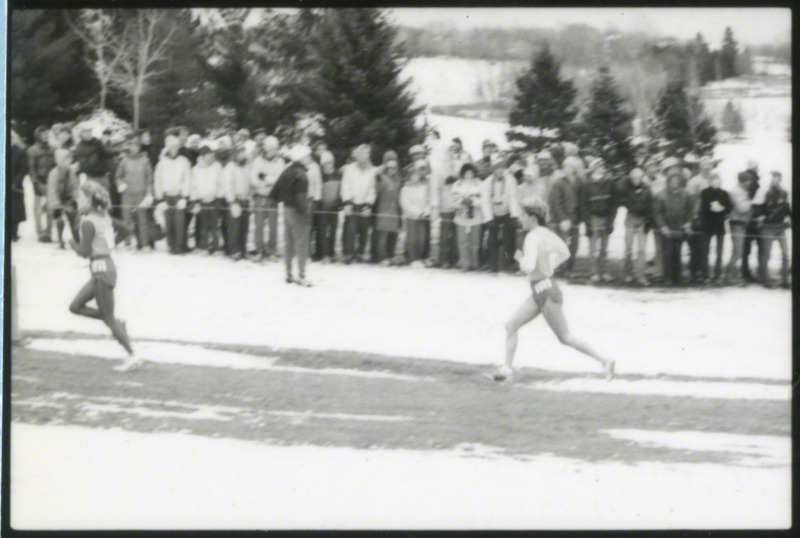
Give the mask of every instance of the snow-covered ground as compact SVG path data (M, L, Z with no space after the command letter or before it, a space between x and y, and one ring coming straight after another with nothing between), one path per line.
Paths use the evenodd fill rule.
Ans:
M455 451L366 450L305 446L282 447L229 439L210 439L181 434L148 434L74 427L14 424L11 433L11 526L16 529L390 529L591 529L788 528L791 524L791 475L786 464L789 458L787 440L690 432L665 433L614 429L607 434L637 442L705 450L747 448L750 453L770 456L777 467L728 466L709 464L654 464L590 463L544 455L522 460L507 458L490 447L472 446Z

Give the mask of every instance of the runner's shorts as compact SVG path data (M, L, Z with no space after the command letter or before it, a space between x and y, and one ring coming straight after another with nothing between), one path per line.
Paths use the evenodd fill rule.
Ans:
M551 278L546 278L535 282L531 281L531 285L534 301L540 309L543 308L547 301L549 300L557 304L563 304L563 295L556 281Z
M117 280L117 273L115 265L111 257L99 257L91 260L90 263L90 268L92 280L96 287L99 283L110 288L114 288Z

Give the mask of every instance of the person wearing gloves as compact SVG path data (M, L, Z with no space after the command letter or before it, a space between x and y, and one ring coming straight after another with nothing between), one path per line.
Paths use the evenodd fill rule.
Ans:
M369 145L363 144L353 150L354 161L344 166L342 170L342 177L341 196L345 212L343 247L345 263L352 263L357 257L362 261L366 261L364 256L369 237L372 209L377 197L376 186L376 179L377 169L373 167L370 158L371 149Z
M192 168L190 194L190 199L192 203L194 212L197 216L197 226L199 230L199 235L197 241L197 248L206 250L210 256L219 248L218 238L220 213L218 198L221 192L222 165L215 159L214 148L208 143L202 143L200 147L197 164Z
M644 171L640 168L635 168L631 171L622 193L622 205L626 207L625 230L625 283L635 282L641 286L647 286L648 282L645 276L645 254L646 230L652 219L652 195L649 188L644 182ZM634 243L636 243L636 251L634 257Z
M122 220L126 227L132 230L136 229L137 248L141 250L145 246L154 247L148 235L147 209L153 204L153 169L148 156L142 149L142 145L139 137L134 137L129 140L126 153L121 158L115 173L115 180L121 197L122 211ZM130 236L126 240L126 245L130 245Z
M77 190L80 184L73 168L71 152L66 149L58 149L54 152L56 165L50 172L47 179L47 205L51 222L55 222L57 231L60 248L65 250L65 244L63 240L63 233L65 226L64 219L68 222L73 238L77 238L79 234L77 204Z
M563 309L563 295L554 276L556 270L569 256L568 247L555 233L545 227L545 223L549 221L546 202L536 198L521 202L523 227L526 233L522 249L516 251L515 257L529 282L531 292L506 323L505 361L494 373L484 374L495 382L513 382L513 362L518 343L518 331L532 321L541 313L561 344L568 346L592 358L601 364L607 381L611 381L614 375L615 361L604 357L585 341L571 333Z
M573 144L565 144L567 156L565 160L564 172L558 175L551 186L548 199L551 221L550 228L569 245L570 257L562 266L569 276L573 272L575 256L579 245L580 206L579 202L584 182L585 172L582 161L577 156L577 147ZM572 147L576 153L571 155ZM523 198L528 198L529 194Z
M771 182L769 188L764 195L764 200L761 206L759 216L762 220L761 227L761 244L760 278L763 285L769 288L774 287L774 283L770 280L768 266L773 242L777 241L781 250L781 288L790 288L789 277L789 265L788 261L789 249L786 238L786 230L790 227L791 219L791 212L788 192L781 187L782 174L778 171L771 171Z
M306 262L310 253L309 244L310 237L311 215L307 170L312 160L312 153L311 148L305 145L298 144L291 149L290 154L291 162L281 173L269 196L276 203L282 203L284 211L285 251L286 283L296 283L304 287L310 287L311 283L306 278ZM297 257L298 273L298 278L293 277L293 260Z
M338 212L341 205L341 172L336 168L334 154L326 150L319 156L322 173L321 228L318 238L321 242L321 250L323 262L332 262L335 257L336 238L339 216Z
M589 164L587 168L589 179L583 190L581 198L581 213L585 218L587 233L590 239L590 255L592 263L592 275L590 279L594 284L601 281L610 282L612 279L606 270L608 239L613 230L613 224L617 209L617 194L614 183L604 161L596 156Z
M400 172L398 154L393 151L387 151L383 157L383 162L376 176L376 195L377 193L375 232L377 244L377 261L382 265L389 265L394 257L397 240L400 229L401 217L399 201L400 192L403 182Z
M286 162L279 154L280 144L277 138L273 136L269 136L264 140L263 149L264 154L255 156L250 167L250 177L253 194L253 211L255 215L255 231L256 261L262 261L265 257L272 258L277 257L278 220L278 204L269 196L278 178L286 167ZM269 229L267 246L264 242L264 223L268 223Z
M187 205L187 199L190 193L191 177L191 165L188 159L180 153L180 141L176 136L170 135L165 138L165 150L154 171L154 187L155 197L157 201L166 203L167 207L165 214L167 241L170 254L181 254L186 252L184 239L185 229L185 212Z
M517 185L514 177L506 172L506 164L504 159L496 153L493 157L492 172L483 182L484 194L483 198L485 205L483 212L488 224L488 237L485 249L489 270L493 272L504 271L511 269L514 261L513 256L515 247L514 226L511 211Z
M399 202L405 225L408 260L413 267L424 267L425 250L425 221L430 218L431 207L429 182L430 174L430 165L424 161L418 161L400 192Z
M702 190L700 194L700 220L702 231L708 239L709 247L711 239L715 238L716 253L715 270L711 281L713 285L719 283L722 271L722 258L724 245L725 227L725 221L733 206L730 196L727 191L721 188L721 180L718 172L712 171L709 186ZM704 273L709 274L708 264L709 260L707 256L704 261Z
M248 152L243 148L238 148L223 169L221 179L221 191L227 203L229 209L226 215L228 219L228 253L236 262L247 256L247 245L250 211L250 197L251 189L248 165Z
M459 265L463 271L470 271L477 270L480 265L481 228L486 219L483 210L488 204L488 200L484 200L485 193L480 177L480 171L473 163L465 163L460 172L460 177L453 186L453 193L456 209L454 220L458 239Z
M692 202L683 185L683 175L680 161L673 157L665 159L662 166L667 179L667 187L662 193L655 197L654 204L654 216L656 228L662 236L664 263L664 273L667 284L674 286L681 284L681 271L682 247L691 229L692 209Z

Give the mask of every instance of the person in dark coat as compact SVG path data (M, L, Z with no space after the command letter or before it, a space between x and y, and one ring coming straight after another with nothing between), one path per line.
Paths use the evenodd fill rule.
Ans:
M73 150L73 157L74 161L78 166L78 174L84 174L87 179L93 180L100 184L108 191L110 187L109 160L102 142L93 137L91 129L87 128L83 128L80 132L81 139Z
M633 281L643 286L648 284L644 274L646 261L645 260L646 231L651 224L652 216L652 194L649 186L644 183L644 171L640 168L636 168L631 171L629 179L624 185L622 195L622 203L627 209L625 224L625 282L629 283ZM633 254L634 242L636 243L636 254L634 258Z
M711 282L717 285L722 275L722 255L724 247L725 227L725 221L733 208L733 204L729 193L721 187L721 180L718 172L712 172L709 186L700 192L700 208L699 212L701 231L708 239L708 246L710 251L711 239L715 239L716 257L714 271ZM708 261L708 255L704 261L704 273L709 274Z
M306 279L305 268L310 251L309 247L311 219L311 206L309 198L309 183L306 171L311 162L312 156L311 148L304 145L298 145L291 149L291 163L279 176L269 196L273 200L277 203L283 203L284 215L286 282L291 283L296 283L304 287L310 287L311 283ZM293 275L292 262L297 256L299 278L295 279Z
M791 212L788 193L780 185L782 177L780 171L773 171L770 186L764 197L764 203L760 206L758 217L762 222L761 227L761 257L759 267L761 283L766 287L775 287L769 276L768 267L772 244L777 241L781 250L781 287L790 288L789 279L788 254L789 248L786 238L786 230L790 227L791 219Z
M18 228L20 223L26 220L25 200L23 183L24 179L28 173L28 168L27 149L22 139L13 127L10 132L11 144L11 150L9 155L10 173L9 179L11 188L10 209L11 209L10 228L11 236L13 241L19 240Z
M590 280L595 283L601 280L608 282L612 280L606 269L608 238L613 230L613 223L616 215L618 202L618 192L614 182L606 168L604 161L600 158L594 158L587 168L589 179L582 191L581 202L581 213L584 217L587 229L587 235L590 234L590 251L592 263L592 275Z
M744 239L742 258L742 277L745 282L755 282L756 280L752 274L749 267L749 258L754 242L758 251L757 259L761 260L761 245L759 241L758 242L760 222L755 219L751 219L746 228L746 235ZM748 168L739 174L739 182L745 184L750 200L753 201L760 188L760 178L758 172L758 163L752 159L748 161ZM755 206L753 211L759 211Z

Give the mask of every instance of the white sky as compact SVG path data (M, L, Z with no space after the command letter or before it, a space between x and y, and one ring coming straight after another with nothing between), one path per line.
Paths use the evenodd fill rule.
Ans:
M396 8L387 10L398 24L412 26L421 26L431 23L447 23L466 28L483 27L536 27L557 28L570 24L581 23L590 25L602 30L613 28L620 30L643 30L657 35L672 36L680 39L693 38L699 30L710 44L721 43L725 27L730 25L738 42L748 44L770 43L791 39L791 11L787 8L524 8Z

